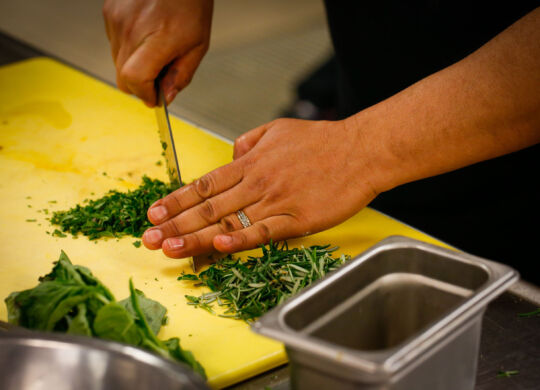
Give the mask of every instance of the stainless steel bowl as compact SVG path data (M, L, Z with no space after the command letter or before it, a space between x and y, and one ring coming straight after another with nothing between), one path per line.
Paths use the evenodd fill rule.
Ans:
M15 331L0 331L0 390L110 390L127 389L134 390L153 389L166 390L170 389L187 390L208 389L204 381L186 366L172 362L158 356L130 346L91 338L70 336L62 334Z
M391 237L374 246L331 275L265 315L252 326L255 331L285 343L290 361L292 388L297 389L335 389L404 390L415 389L462 390L474 388L482 319L486 305L518 279L518 274L510 267L460 252L450 250L403 237Z

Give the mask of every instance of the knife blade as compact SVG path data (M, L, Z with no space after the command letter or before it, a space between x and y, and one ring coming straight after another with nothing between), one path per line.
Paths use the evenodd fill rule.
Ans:
M181 178L179 165L173 135L170 123L167 106L160 80L159 78L156 82L157 101L157 105L155 108L155 112L160 136L161 146L163 150L162 154L165 158L170 182L172 188L176 189L180 187L182 182Z

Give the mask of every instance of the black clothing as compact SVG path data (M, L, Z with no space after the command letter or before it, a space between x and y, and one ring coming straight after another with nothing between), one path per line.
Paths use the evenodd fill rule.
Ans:
M346 117L389 97L421 79L460 60L480 47L507 27L538 6L538 1L491 2L470 0L445 1L441 0L407 1L348 1L326 0L327 14L338 66L338 111L341 117ZM523 279L540 284L540 273L534 272L540 257L536 239L540 241L540 187L537 183L540 177L540 144L527 149L435 177L404 185L378 196L369 206L392 216L467 252L512 265L520 271Z

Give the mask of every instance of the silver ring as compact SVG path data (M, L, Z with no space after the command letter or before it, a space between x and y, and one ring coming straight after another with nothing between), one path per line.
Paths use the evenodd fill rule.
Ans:
M251 226L251 222L244 212L241 210L240 210L236 212L236 214L243 227L246 228L250 226Z

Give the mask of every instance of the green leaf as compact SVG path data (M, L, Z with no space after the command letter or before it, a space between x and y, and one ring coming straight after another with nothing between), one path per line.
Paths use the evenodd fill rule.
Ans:
M146 297L143 292L139 290L135 290L135 292L138 296L141 310L147 321L154 335L157 335L163 323L167 310L163 305L156 301ZM132 315L136 316L130 297L118 302L118 303L126 308Z
M91 336L93 335L87 315L87 310L85 304L80 304L76 306L77 314L73 318L67 317L68 324L68 328L66 333L71 334Z
M176 279L179 280L194 281L198 281L199 279L199 277L197 275L193 274L185 274L180 276Z
M139 346L142 344L143 337L135 322L133 315L122 305L116 302L112 302L107 305L103 306L98 312L93 325L96 336L102 338Z
M184 362L190 366L193 370L199 374L205 379L207 378L205 371L201 364L195 359L193 355L190 351L184 350L180 347L180 340L177 338L171 338L163 342L169 353L172 356L177 360Z

